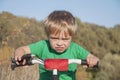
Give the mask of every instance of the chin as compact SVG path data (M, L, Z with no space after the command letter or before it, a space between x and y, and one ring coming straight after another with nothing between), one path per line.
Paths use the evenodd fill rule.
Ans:
M56 50L57 53L63 53L65 51L58 51Z
M61 53L64 51L57 51L55 52Z

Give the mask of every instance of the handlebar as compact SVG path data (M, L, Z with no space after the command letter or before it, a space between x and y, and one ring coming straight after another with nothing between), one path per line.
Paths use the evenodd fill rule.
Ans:
M86 60L76 59L45 59L44 61L35 57L34 55L28 54L24 54L26 55L22 56L21 61L17 61L19 62L19 66L17 63L16 65L16 60L13 58L11 58L11 69L13 70L17 67L28 65L31 66L29 65L38 64L44 65L46 69L51 70L55 69L54 68L59 70L62 71L67 70L69 64L74 64L72 63L83 65L88 65ZM98 68L98 66L99 62L94 66L92 67L94 68ZM22 63L24 59L26 60L26 64L23 65ZM58 67L58 63L64 64L60 66L59 65ZM54 66L49 66L51 64Z
M29 54L24 55L21 59L22 60L17 62L19 62L19 66L17 63L16 65L16 60L13 58L11 58L11 69L13 70L17 67L28 65L30 66L31 65L36 64L40 64L44 66L46 68L44 69L51 70L53 71L53 74L51 78L53 78L50 80L59 80L57 71L67 71L68 69L68 65L71 64L76 63L74 64L88 65L86 60L76 59L45 59L44 61L40 59L39 59L33 55ZM26 64L23 65L23 60L25 59L26 60ZM94 68L98 68L98 63L93 67Z

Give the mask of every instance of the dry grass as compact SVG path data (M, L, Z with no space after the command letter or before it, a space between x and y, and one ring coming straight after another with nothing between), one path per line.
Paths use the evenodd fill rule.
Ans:
M11 64L10 59L13 55L13 53L14 49L6 45L7 46L3 46L0 50L0 80L38 80L38 76L39 78L38 73L38 69L37 65L32 66L25 68L21 67L17 68L13 71L11 69Z
M91 75L92 77L91 73L85 71L87 70L81 66L78 66L76 75L76 79L79 80L90 80Z
M16 68L13 72L13 70L11 70L10 64L1 64L0 67L0 80L38 80L38 67L36 65L28 67L24 68L26 67L23 68L23 67Z

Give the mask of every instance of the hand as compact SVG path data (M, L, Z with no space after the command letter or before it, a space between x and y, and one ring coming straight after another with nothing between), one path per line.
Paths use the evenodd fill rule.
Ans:
M89 67L93 67L95 65L99 62L99 58L91 54L90 53L87 57L87 62Z
M23 60L21 59L22 57L25 53L25 51L21 48L17 48L19 49L16 49L14 53L14 57L16 61L16 64L19 65L20 65L21 60L22 61L22 65L23 65L27 62L26 61L24 58Z

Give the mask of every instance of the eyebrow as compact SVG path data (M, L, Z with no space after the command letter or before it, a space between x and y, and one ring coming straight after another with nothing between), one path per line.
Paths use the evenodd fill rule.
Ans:
M59 37L51 36L50 37L50 38L57 39L59 39ZM60 38L63 39L69 39L71 37L66 37L64 38Z

